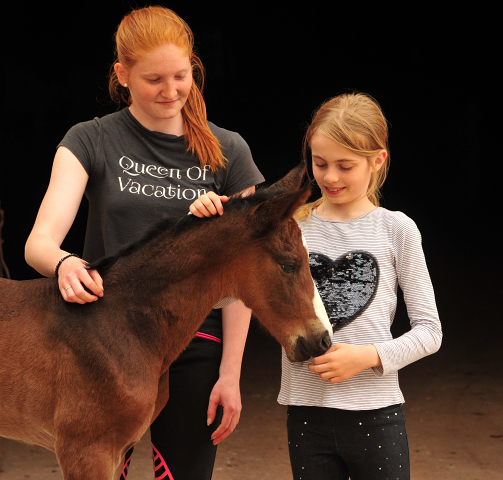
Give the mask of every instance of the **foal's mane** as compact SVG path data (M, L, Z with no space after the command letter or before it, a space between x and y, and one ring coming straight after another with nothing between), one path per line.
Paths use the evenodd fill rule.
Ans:
M120 258L128 256L132 254L159 236L169 234L173 239L193 229L202 227L205 223L213 220L219 217L202 218L196 217L192 215L187 215L183 217L171 217L167 215L155 224L137 241L123 248L115 255L109 256L88 264L87 269L97 269L101 274L105 274ZM234 213L239 215L245 213L255 206L286 191L286 189L270 188L260 188L255 194L244 197L239 196L233 197L225 204L224 209L227 215Z

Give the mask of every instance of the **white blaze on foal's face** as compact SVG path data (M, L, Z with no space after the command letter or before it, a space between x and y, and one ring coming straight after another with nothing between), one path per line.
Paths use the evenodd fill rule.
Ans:
M326 311L318 291L313 279L314 289L313 305L316 313L317 317L323 324L327 330L329 334L331 339L333 338L333 330L328 318ZM307 243L302 233L302 238L303 244L309 256L309 252Z

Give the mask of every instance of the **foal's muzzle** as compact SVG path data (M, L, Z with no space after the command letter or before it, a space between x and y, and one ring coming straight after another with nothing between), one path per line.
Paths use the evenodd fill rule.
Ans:
M323 354L330 348L331 344L331 339L329 333L325 330L318 338L314 343L310 343L303 337L298 337L295 345L294 352L295 357L294 361L299 362L307 360L312 357L315 357Z

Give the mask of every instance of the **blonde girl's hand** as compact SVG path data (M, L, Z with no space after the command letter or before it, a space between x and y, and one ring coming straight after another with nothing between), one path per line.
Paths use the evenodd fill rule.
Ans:
M85 261L73 256L65 259L60 265L58 272L58 283L60 291L64 300L71 303L76 303L83 304L96 301L104 294L102 278L96 270L87 270ZM91 291L94 295L85 290L84 286Z
M321 379L328 380L332 383L338 383L348 379L368 368L380 366L381 361L374 345L365 345L361 346L339 343L333 346L324 354L318 357L312 358L312 364L308 365L309 370L320 375Z
M213 192L209 192L201 196L190 205L189 209L192 214L200 218L211 217L217 215L222 215L224 212L223 204L229 200L229 196L220 196Z

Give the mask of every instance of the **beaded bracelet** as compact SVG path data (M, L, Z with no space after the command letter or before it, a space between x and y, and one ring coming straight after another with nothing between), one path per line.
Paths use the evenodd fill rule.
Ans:
M70 257L75 257L80 259L80 258L77 254L71 253L61 258L58 263L55 269L55 276L58 277L58 272L61 265L63 261Z

